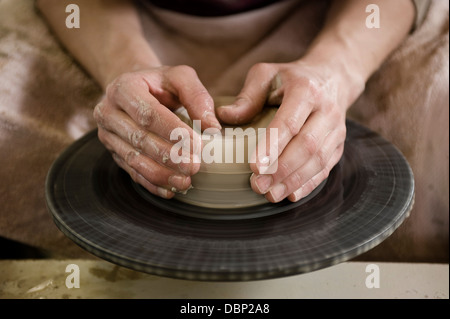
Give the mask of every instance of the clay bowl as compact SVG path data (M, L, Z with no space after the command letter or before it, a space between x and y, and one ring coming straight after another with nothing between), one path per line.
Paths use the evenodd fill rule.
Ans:
M250 179L252 172L250 168L250 158L256 148L257 143L265 136L264 130L275 115L277 107L265 107L262 112L255 117L252 122L242 126L231 126L223 125L220 134L212 135L202 134L202 149L201 164L199 172L192 176L192 188L185 194L176 194L175 199L182 202L202 207L221 209L228 209L250 207L264 204L268 202L263 195L256 194L251 188ZM233 97L214 98L216 107L229 104L234 101ZM187 112L179 112L178 115L182 120L191 125L193 124L188 117Z

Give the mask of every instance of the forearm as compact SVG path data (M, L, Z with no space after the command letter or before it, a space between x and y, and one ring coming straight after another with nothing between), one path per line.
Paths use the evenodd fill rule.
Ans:
M348 86L348 92L342 93L343 102L348 107L360 94L364 84L388 56L405 38L410 31L414 20L414 6L411 0L398 0L394 1L388 0L336 0L331 7L324 27L309 48L308 52L300 59L316 65L325 65L332 71L340 73ZM369 3L378 5L380 14L380 28L367 28L366 19L370 13L366 12L366 7Z
M160 62L150 46L144 38L138 15L133 1L125 0L111 0L107 1L93 0L37 0L37 6L60 41L74 57L98 82L104 88L117 76L123 73L145 68L159 66ZM67 28L65 24L67 14L64 9L70 2L78 5L80 9L80 28Z

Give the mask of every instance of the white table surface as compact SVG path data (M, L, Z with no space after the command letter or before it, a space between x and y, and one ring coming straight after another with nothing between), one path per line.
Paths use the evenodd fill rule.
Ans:
M0 299L36 299L40 298L59 299L81 298L85 299L134 298L165 299L279 299L322 298L364 299L369 298L396 299L427 298L434 299L449 298L449 264L347 262L306 274L268 280L244 282L201 282L181 280L155 276L127 269L102 260L59 260L44 259L40 260L0 260ZM66 267L71 264L78 265L80 288L68 288L66 284L67 277L76 275L73 270L66 271ZM369 276L369 283L376 283L375 274L378 273L379 288L368 288L366 283ZM378 272L372 270L373 263L377 266ZM72 277L69 282L75 283Z

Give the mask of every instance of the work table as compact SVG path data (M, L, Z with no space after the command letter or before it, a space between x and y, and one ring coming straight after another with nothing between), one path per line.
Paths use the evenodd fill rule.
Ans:
M121 267L103 260L95 259L71 259L65 260L40 259L36 260L0 260L0 299L109 299L113 298L126 299L130 298L149 299L300 299L304 298L341 299L417 299L449 299L449 264L366 262L347 262L309 273L288 277L258 281L240 282L201 282L181 280L150 275Z

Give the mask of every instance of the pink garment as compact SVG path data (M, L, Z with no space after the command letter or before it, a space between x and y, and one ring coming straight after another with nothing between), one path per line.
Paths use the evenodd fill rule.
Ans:
M221 16L239 13L257 9L278 1L284 1L282 0L229 0L192 0L188 1L182 0L141 0L172 11L199 16Z

